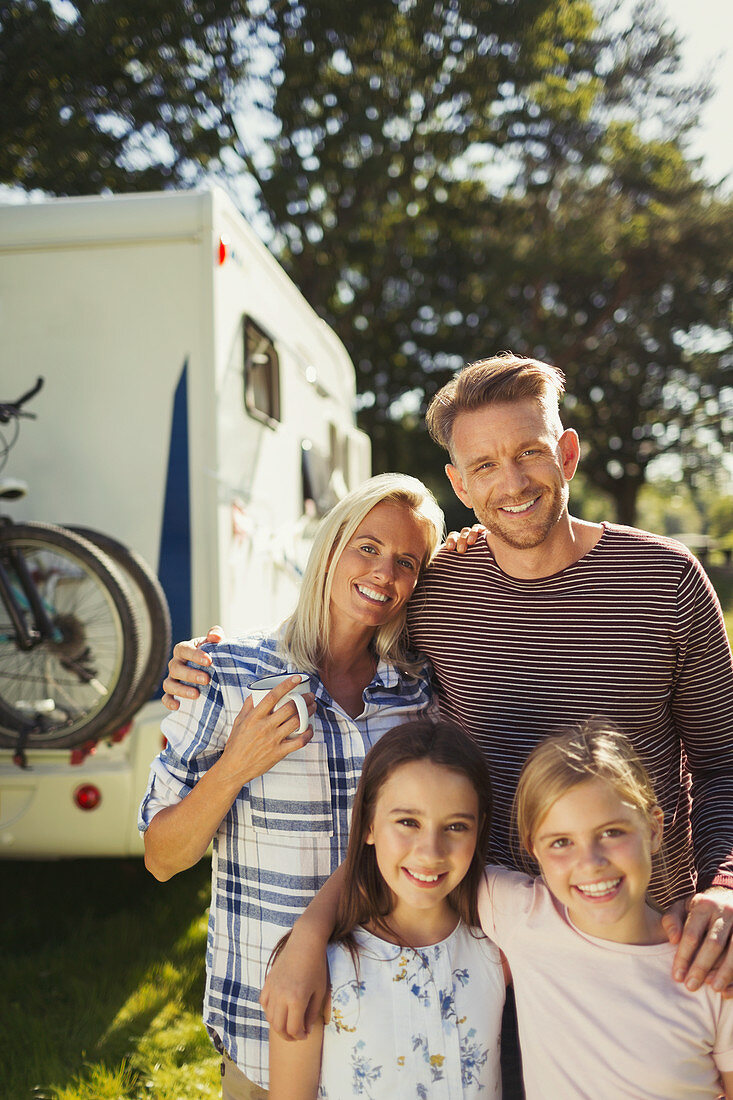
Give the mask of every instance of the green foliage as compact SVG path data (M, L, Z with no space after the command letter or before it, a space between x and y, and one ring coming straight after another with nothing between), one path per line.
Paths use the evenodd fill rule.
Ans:
M370 433L376 469L439 470L440 459L423 436L421 414L434 391L463 363L505 348L555 361L568 374L568 417L585 440L584 468L623 522L635 522L637 496L652 463L672 451L679 456L680 469L699 482L718 460L732 427L729 342L731 204L716 196L684 156L684 140L704 99L704 89L687 87L677 78L678 46L650 1L637 6L630 29L612 34L583 3L508 5L490 5L478 16L475 5L382 2L357 13L321 2L281 9L272 26L283 45L273 109L281 127L261 183L264 202L287 244L283 255L294 276L342 337L357 364L361 425ZM654 124L658 137L640 137Z
M733 550L733 495L726 494L717 498L710 506L708 512L708 527L710 535L717 539L722 547Z
M234 84L247 53L250 28L246 0L69 0L0 0L0 181L64 195L191 185L208 167L218 164L224 150L240 148L231 112Z
M647 483L641 488L638 501L637 517L640 528L671 537L677 537L682 534L705 535L709 529L707 502L700 495L693 493L688 485L683 482L675 482L668 479L659 479Z
M566 421L578 429L586 446L582 466L595 485L614 499L619 520L634 523L637 497L650 465L665 455L674 454L679 468L698 488L719 471L723 448L733 436L733 363L729 326L733 271L729 242L733 237L733 203L719 198L695 176L676 142L642 142L627 125L609 128L599 175L568 171L547 185L503 204L514 229L514 266L510 286L517 289L504 317L514 312L515 349L549 358L565 371L567 383Z
M367 396L360 419L372 436L377 469L389 466L393 402L414 390L423 392L429 370L431 389L447 378L479 341L472 297L496 290L492 280L476 286L471 276L477 270L500 278L506 243L505 234L486 232L487 217L501 225L501 198L487 182L513 173L529 145L547 165L584 148L595 139L589 116L597 83L593 12L586 0L525 0L520 4L383 0L359 6L317 2L273 8L270 27L281 44L278 82L271 107L280 129L271 142L272 162L260 174L263 201L286 245L283 257L300 286L339 333L356 362L359 390ZM484 349L492 333L483 331L480 343Z

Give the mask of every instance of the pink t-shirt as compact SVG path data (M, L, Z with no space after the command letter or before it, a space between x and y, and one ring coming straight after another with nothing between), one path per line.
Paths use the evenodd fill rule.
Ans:
M623 1100L695 1100L720 1096L719 1071L733 1070L733 1001L725 1001L707 986L693 994L670 977L675 949L672 945L628 945L597 939L577 930L541 880L501 868L489 867L479 893L479 911L483 930L506 953L513 975L527 1100Z

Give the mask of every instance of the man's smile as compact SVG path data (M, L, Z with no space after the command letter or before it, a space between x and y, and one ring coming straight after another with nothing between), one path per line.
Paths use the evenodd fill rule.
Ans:
M540 500L541 494L519 505L505 505L500 507L500 510L512 514L521 514L527 511Z

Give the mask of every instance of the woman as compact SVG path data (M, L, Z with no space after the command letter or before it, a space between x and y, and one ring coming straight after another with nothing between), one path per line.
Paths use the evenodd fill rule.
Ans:
M270 951L345 855L351 806L366 751L392 725L427 714L431 703L427 668L405 647L405 610L420 573L439 547L444 517L430 492L415 478L385 473L369 480L338 503L320 525L305 572L296 611L275 635L255 634L210 648L209 682L196 700L186 700L162 723L167 745L153 763L149 786L141 807L146 866L161 881L199 861L213 840L212 885L204 1016L212 1038L222 1053L223 1097L262 1097L267 1084L267 1028L258 1000ZM310 675L312 729L289 739L300 723L291 703L275 708L293 684L288 680L253 707L248 685L263 676L290 672Z

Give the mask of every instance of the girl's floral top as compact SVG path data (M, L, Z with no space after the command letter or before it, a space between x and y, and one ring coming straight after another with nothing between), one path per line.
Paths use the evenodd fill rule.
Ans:
M324 1030L321 1078L319 1100L342 1100L355 1096L376 1100L467 1100L501 1097L499 1050L501 1021L505 990L499 952L489 940L476 937L461 923L445 941L417 950L397 947L358 927L354 934L359 950L358 971L346 945L330 944L328 953L331 987L331 1018Z

